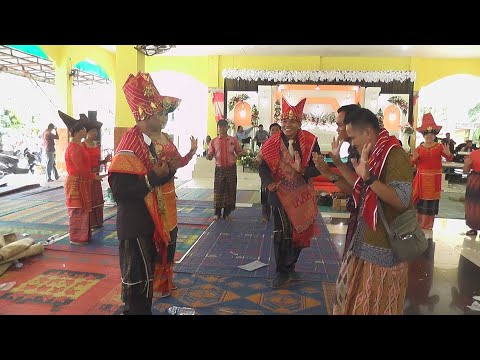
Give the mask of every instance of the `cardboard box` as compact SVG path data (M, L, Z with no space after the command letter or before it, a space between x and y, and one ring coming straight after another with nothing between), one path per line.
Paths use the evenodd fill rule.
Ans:
M332 209L338 211L346 211L347 209L347 201L346 199L342 199L335 198L333 201Z

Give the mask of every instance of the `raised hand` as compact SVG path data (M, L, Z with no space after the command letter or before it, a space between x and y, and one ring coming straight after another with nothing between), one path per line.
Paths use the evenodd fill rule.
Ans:
M340 150L342 145L344 141L339 139L338 137L336 138L334 137L331 144L332 150L332 157L337 158L335 159L340 159Z
M301 159L299 154L298 151L295 151L294 154L294 159L292 164L291 165L294 169L296 171L300 173L302 173Z
M364 145L362 151L359 162L356 159L352 158L351 161L356 173L364 180L368 177L370 173L368 167L368 162L371 146L370 142L369 144Z
M329 167L327 163L325 162L324 157L322 154L319 154L315 152L313 152L312 155L313 163L314 161L315 166L320 173L325 176L326 174L331 172Z
M194 152L195 154L198 148L198 137L197 139L192 136L190 136L191 146L190 152L194 154Z
M442 144L444 151L445 154L447 155L451 154L450 153L449 145L447 144Z

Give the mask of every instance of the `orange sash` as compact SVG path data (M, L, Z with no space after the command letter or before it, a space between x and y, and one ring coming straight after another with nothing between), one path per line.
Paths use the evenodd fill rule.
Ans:
M170 238L169 233L165 228L159 210L156 191L150 192L145 196L145 203L155 225L154 241L157 251L163 253L162 258L166 259L166 251ZM115 154L109 168L109 173L113 172L118 173L132 174L140 176L144 176L147 174L147 170L139 158L132 153L122 151Z
M417 173L414 179L413 186L413 200L416 204L420 199L429 200L436 200L440 199L441 189L442 174L441 170L437 169L425 169L418 172Z

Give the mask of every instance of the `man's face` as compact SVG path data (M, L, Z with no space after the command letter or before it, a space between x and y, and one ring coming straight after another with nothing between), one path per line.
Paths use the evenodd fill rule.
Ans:
M227 133L228 127L225 125L220 125L219 124L218 129L219 134L224 136L228 134Z
M261 125L259 125L259 131L263 131L263 126Z
M347 112L343 111L338 114L337 113L336 121L337 129L336 129L338 136L339 140L349 141L346 130L346 125L345 127L344 121L346 113Z
M346 134L350 140L350 144L356 148L359 154L361 154L363 147L367 144L373 142L372 139L373 129L369 128L363 129L357 127L353 127L349 123L346 127Z
M450 133L446 133L446 138L449 139L450 139Z
M297 120L293 119L282 119L281 123L282 125L282 130L285 135L288 139L293 139L297 134L300 127L300 123Z

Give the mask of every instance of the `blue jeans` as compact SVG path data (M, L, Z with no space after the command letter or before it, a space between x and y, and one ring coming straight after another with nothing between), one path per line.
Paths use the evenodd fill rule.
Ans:
M56 179L60 178L59 177L56 167L55 156L55 152L49 151L45 151L46 161L46 172L47 180L52 180L51 178L51 174L52 170L53 170L55 178Z

